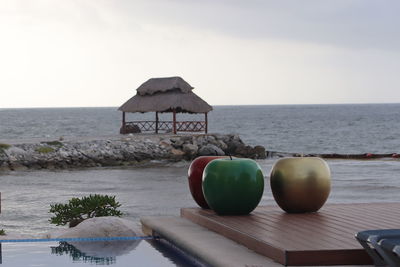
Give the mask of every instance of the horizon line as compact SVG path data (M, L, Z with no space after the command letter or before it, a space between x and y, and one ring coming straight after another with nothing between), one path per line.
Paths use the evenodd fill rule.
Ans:
M346 103L296 103L274 104L220 104L210 105L213 106L296 106L325 105L375 105L396 104L400 104L400 102L371 102L359 103L350 102ZM59 109L66 108L117 108L117 110L119 106L32 106L30 107L0 107L0 110L7 109L54 109L61 108Z

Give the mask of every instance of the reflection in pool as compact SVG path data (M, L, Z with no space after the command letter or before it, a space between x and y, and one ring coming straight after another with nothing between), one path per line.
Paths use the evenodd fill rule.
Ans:
M123 266L201 266L202 264L196 261L186 254L184 255L167 244L167 242L155 239L115 240L92 241L56 241L50 240L42 242L6 242L0 243L1 252L0 255L0 262L1 266L20 267L47 266L56 266L58 267L71 266L111 265L116 267Z
M59 245L55 247L51 247L51 254L62 255L66 254L70 256L74 262L78 261L87 262L94 264L108 265L112 264L116 262L116 256L120 255L127 254L137 246L140 241L138 239L133 241L107 241L85 242L76 242L70 243L62 241Z

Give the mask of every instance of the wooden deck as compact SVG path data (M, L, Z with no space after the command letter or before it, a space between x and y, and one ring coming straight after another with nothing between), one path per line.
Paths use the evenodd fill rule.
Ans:
M218 216L213 211L196 208L187 208L181 209L181 216L237 242L284 265L353 265L372 264L372 261L353 236L359 231L371 229L400 228L400 203L370 203L366 204L335 204L325 205L318 213L296 214L288 214L284 212L277 206L260 206L248 216Z

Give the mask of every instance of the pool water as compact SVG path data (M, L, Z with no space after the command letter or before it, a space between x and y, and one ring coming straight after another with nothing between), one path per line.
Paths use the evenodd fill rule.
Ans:
M20 242L22 241L14 242L2 241L0 244L0 265L13 267L54 266L60 267L69 266L77 266L110 265L117 267L128 266L144 266L148 267L169 266L205 266L200 263L188 255L183 254L165 241L156 239L138 239L116 240L112 239L97 241L86 241L76 240L72 241L48 240L40 242Z

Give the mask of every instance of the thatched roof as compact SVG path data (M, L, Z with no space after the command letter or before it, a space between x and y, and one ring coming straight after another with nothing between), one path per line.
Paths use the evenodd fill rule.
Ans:
M188 93L194 88L180 77L167 77L165 78L152 78L147 81L140 86L137 90L137 94L142 95L151 95L158 92L165 92L173 90L178 89L183 93Z
M119 110L126 112L170 112L175 109L177 112L198 113L205 113L211 111L212 107L206 102L194 93L192 91L193 88L185 81L179 77L172 77L168 78L154 78L149 80L140 86L137 90L137 94L122 105Z

